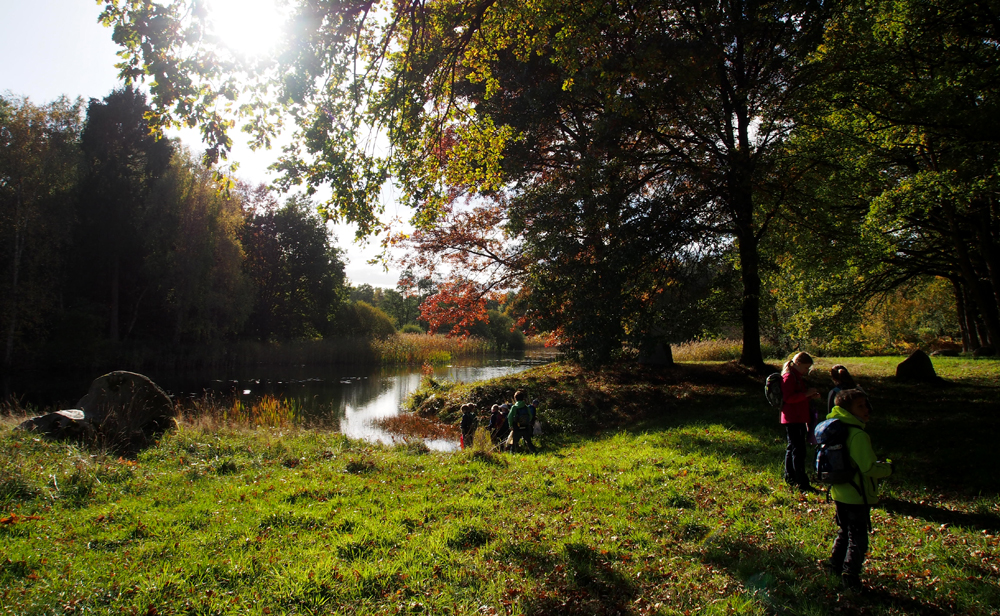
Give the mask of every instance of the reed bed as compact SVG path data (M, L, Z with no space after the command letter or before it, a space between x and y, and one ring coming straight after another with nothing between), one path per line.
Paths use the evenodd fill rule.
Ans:
M487 343L483 340L476 338L463 339L446 337L442 335L412 334L398 334L387 339L370 343L381 365L415 365L447 363L458 357L473 357L487 354L489 350Z
M701 340L693 340L671 346L674 361L686 362L703 361L730 361L739 359L742 352L742 341L733 339L705 339ZM762 341L762 350L765 358L773 358L783 356L777 346L768 342Z
M226 402L210 395L190 402L190 407L178 409L178 415L184 423L198 426L205 429L224 427L242 428L247 427L288 427L302 425L304 418L304 412L298 400L279 398L269 394L252 401L244 401L238 398Z

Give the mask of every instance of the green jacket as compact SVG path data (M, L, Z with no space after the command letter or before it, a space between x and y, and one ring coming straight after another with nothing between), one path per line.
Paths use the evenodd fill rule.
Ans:
M847 442L847 446L849 454L859 471L861 477L855 476L855 482L866 491L868 505L872 505L878 502L878 489L877 480L891 475L891 466L883 462L878 462L872 448L870 438L864 430L865 424L842 407L834 406L831 412L827 415L826 419L837 419L858 429L850 430ZM849 504L864 504L864 500L859 492L850 483L832 484L830 491L831 497L836 501Z
M520 410L521 409L529 406L528 404L522 401L516 401L508 413L508 424L511 430L515 430L517 416ZM520 429L528 429L532 427L534 417L530 417L529 426Z

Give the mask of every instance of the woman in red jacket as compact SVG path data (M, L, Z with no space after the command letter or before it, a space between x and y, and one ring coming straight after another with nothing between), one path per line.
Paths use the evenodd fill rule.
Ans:
M786 427L787 443L784 464L784 480L804 492L813 492L818 491L810 485L806 472L805 462L806 454L807 423L810 419L810 401L821 397L817 389L808 387L804 379L813 364L813 360L809 354L800 352L784 365L782 372L782 392L783 402L779 421Z

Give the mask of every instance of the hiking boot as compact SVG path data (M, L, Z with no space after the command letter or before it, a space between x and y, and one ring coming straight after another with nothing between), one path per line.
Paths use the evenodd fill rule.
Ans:
M841 578L841 588L855 592L860 592L864 591L864 587L858 575L847 574L843 574Z

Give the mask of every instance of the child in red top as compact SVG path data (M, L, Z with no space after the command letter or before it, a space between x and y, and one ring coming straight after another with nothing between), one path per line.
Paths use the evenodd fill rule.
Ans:
M808 430L807 424L810 420L810 401L821 397L817 389L808 387L803 376L808 373L813 363L811 356L804 352L800 352L784 365L782 372L782 394L783 402L780 415L780 422L785 426L787 442L784 464L784 480L804 492L818 492L809 483L805 468L806 441Z

